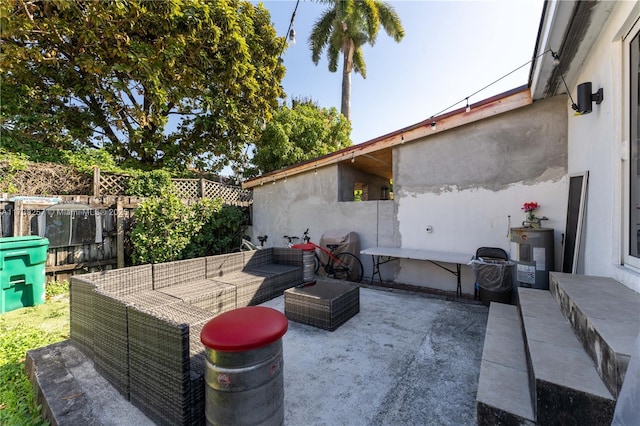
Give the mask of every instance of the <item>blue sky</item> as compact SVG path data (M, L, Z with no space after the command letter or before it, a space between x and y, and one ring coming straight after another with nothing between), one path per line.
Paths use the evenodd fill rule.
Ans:
M504 1L389 1L399 15L405 30L405 38L397 44L381 30L374 47L364 46L367 78L352 74L352 139L354 144L361 143L428 118L468 96L524 64L532 58L543 5L543 0L508 0ZM296 43L285 51L282 58L287 71L282 83L290 103L292 97L310 97L322 107L336 107L339 111L341 100L341 72L329 73L325 56L317 66L313 64L307 40L314 23L328 6L321 3L301 0L295 18ZM530 68L528 64L514 74L470 98L470 104L528 83ZM285 35L295 6L295 0L263 1L280 36ZM456 108L466 105L463 100Z

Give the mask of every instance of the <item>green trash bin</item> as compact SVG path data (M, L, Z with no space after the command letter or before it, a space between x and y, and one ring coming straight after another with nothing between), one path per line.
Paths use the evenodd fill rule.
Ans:
M35 236L26 236L22 237L10 237L0 238L0 285L1 289L0 302L0 314L20 308L45 303L45 285L46 281L45 272L47 253L49 243L48 239Z

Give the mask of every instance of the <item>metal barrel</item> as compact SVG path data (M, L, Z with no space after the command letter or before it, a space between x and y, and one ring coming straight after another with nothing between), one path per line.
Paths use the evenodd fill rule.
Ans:
M305 250L303 253L303 281L307 282L315 280L314 261L314 251L309 251Z
M244 426L255 425L276 426L284 424L283 346L282 339L288 328L288 320L282 313L274 309L260 306L249 306L226 312L212 319L203 327L200 337L206 349L205 382L205 412L207 425L225 425Z
M315 247L311 244L306 243L302 244L296 244L291 248L303 250L302 261L303 259L303 282L310 282L315 280L314 261L315 251Z
M205 378L206 384L206 417L208 425L284 425L284 403L282 340L278 341L266 347L246 352L224 352L207 349Z

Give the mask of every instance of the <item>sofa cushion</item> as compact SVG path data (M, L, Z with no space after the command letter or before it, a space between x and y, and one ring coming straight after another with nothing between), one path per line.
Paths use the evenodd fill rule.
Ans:
M183 302L183 300L155 290L151 290L120 297L121 300L126 303L139 308L149 308L174 304Z
M137 293L144 291L153 289L152 265L143 265L105 271L89 274L86 279L90 280L100 289L116 296L120 296Z
M273 263L287 265L302 267L303 265L303 251L298 249L279 247L273 247Z
M206 257L206 277L214 279L238 272L242 271L245 265L244 262L244 252L239 252L235 253L225 254Z
M191 305L196 306L205 310L213 316L236 308L236 286L211 280L200 280L197 281L185 283L159 289L156 293L165 294L183 301Z
M206 279L206 262L205 258L197 258L195 259L190 259L163 263L153 264L153 289L157 290L163 288L178 284Z
M273 248L265 248L257 250L243 252L244 256L244 270L266 265L273 263Z
M280 264L270 264L259 267L253 268L250 270L245 271L255 276L263 276L267 281L268 285L272 287L274 293L272 297L276 296L288 288L290 288L302 283L304 278L303 275L303 268L296 266L292 266Z

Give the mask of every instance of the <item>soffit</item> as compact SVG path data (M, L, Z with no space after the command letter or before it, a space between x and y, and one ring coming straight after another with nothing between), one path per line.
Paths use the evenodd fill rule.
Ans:
M341 163L348 166L362 171L366 173L382 177L390 180L393 178L392 173L392 148L390 147L366 154L361 155L352 159L343 160Z
M532 67L532 93L533 99L542 99L567 92L564 84L563 77L570 89L575 85L576 77L611 13L616 2L586 1L553 1L545 3L535 54L536 59ZM552 54L542 54L550 50L557 53L561 62L554 66Z

